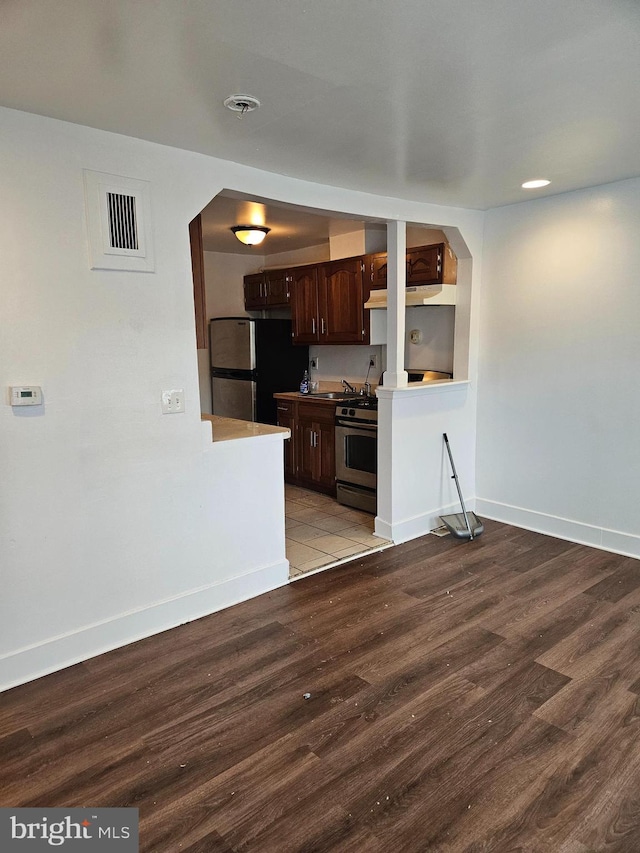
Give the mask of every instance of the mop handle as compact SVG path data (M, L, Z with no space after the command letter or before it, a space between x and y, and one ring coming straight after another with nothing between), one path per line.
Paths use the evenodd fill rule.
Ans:
M453 472L453 477L457 490L465 521L470 538L473 539L474 537L468 517L461 490L458 479L457 474L448 439L447 434L443 432L443 435L450 462L451 468Z

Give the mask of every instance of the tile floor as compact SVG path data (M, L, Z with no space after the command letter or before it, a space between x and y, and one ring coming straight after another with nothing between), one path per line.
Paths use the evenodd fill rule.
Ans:
M341 505L335 499L317 492L286 484L285 489L286 555L290 565L290 577L294 578L305 573L390 545L389 541L373 535L374 515Z

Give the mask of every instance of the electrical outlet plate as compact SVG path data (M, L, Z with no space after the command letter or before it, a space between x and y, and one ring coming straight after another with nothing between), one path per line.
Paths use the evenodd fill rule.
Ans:
M184 398L184 392L182 389L166 390L162 392L162 414L180 413L185 411Z
M376 369L377 367L377 355L373 354L369 356L368 366L371 368Z
M319 364L319 359L316 355L316 357L312 357L310 360L310 369L313 370L318 370Z

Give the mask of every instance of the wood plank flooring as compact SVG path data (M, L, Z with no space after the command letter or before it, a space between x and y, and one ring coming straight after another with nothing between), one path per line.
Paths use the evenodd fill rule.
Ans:
M141 850L147 853L334 852L361 853L620 853L640 852L640 562L488 521L483 537L469 543L429 536L363 558L179 628L94 659L0 695L0 806L133 806L140 809Z

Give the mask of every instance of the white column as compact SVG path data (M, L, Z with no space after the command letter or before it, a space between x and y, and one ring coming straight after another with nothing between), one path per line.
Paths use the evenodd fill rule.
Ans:
M387 221L387 368L383 377L383 388L405 387L408 383L408 375L404 367L406 282L406 223L402 221Z

